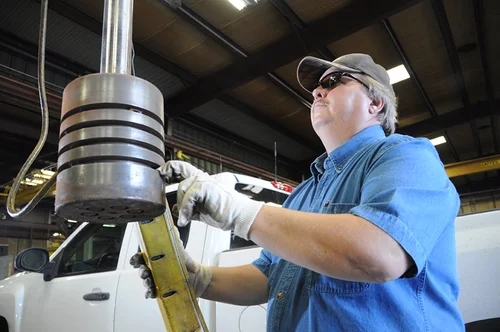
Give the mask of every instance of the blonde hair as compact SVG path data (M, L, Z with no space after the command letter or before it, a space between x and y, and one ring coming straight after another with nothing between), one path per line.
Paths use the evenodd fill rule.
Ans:
M392 89L390 90L369 76L365 75L356 75L360 80L368 86L367 93L368 97L373 100L384 100L384 106L377 116L385 132L386 136L388 136L394 133L396 129L396 125L398 122L398 115L397 111L398 103L397 97Z

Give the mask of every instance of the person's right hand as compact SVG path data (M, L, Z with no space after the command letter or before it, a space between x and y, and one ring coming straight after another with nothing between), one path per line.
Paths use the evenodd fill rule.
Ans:
M193 176L200 177L207 177L210 175L205 172L186 162L178 160L170 160L157 169L165 179L167 183L176 183Z
M181 245L183 255L191 286L193 287L196 298L200 297L204 292L210 283L212 278L212 272L210 266L201 265L200 263L193 260L185 250L180 239L178 230L175 228L176 235ZM156 298L156 287L150 270L145 263L143 253L139 252L132 256L129 263L135 268L139 268L139 274L141 279L143 279L143 283L146 288L145 297L153 299Z

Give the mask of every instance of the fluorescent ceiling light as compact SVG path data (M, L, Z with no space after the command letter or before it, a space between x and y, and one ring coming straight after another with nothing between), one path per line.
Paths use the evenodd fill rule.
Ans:
M390 80L390 84L394 84L407 79L410 77L408 72L403 64L388 70L387 73L389 74Z
M44 174L36 173L35 172L34 177L38 178L47 179L47 180L51 178L51 176Z
M113 228L117 226L113 224L103 224L103 227Z
M446 143L446 140L444 136L440 136L430 140L431 143L435 146L445 143Z
M41 172L42 174L51 176L55 173L54 171L46 170L42 169Z
M37 186L37 185L36 183L32 183L28 181L23 180L22 179L21 184L26 185L33 186Z
M256 5L258 2L258 0L228 0L231 4L239 10L241 10L246 7L250 5Z
M246 3L245 3L241 0L228 0L231 4L239 10L241 10L246 7Z
M66 220L70 223L76 223L79 221L73 220Z

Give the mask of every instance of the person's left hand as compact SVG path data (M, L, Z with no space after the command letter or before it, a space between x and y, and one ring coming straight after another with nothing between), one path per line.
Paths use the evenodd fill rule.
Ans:
M192 259L190 255L185 250L177 227L174 227L175 234L177 239L180 243L180 247L188 274L190 283L193 288L196 298L200 297L205 291L211 282L212 276L212 271L210 266L203 265ZM142 280L143 278L143 283L146 289L145 298L149 298L153 299L157 297L156 290L156 286L151 271L146 264L144 256L142 252L140 252L133 255L130 260L130 264L135 268L139 268L139 275Z
M179 212L178 226L182 227L185 226L193 219L202 221L214 227L226 230L233 230L236 235L245 239L249 239L249 231L257 215L264 203L255 201L238 192L219 183L211 178L207 178L191 177L181 182L179 186L177 195L178 199L177 201Z

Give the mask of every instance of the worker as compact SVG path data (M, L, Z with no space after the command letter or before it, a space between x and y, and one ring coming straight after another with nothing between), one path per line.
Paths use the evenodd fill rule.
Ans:
M263 249L259 258L249 265L227 268L208 267L188 262L197 295L205 299L243 305L254 305L267 302L267 330L275 331L464 331L464 324L456 303L459 289L457 276L454 221L460 205L459 196L447 175L435 149L428 139L394 134L397 120L397 100L386 70L366 54L347 54L331 62L308 56L299 63L297 70L298 82L315 98L310 113L311 122L326 151L310 165L312 176L299 185L280 208L254 201L222 185L189 164L176 161L166 163L159 171L168 181L181 180L178 193L179 226L184 226L195 219L225 230L233 230L236 235L253 241ZM151 277L143 273L144 280Z

